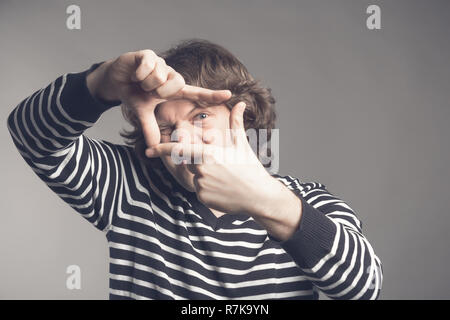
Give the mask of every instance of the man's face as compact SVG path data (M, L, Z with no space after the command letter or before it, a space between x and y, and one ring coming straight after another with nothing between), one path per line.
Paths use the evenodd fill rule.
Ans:
M170 100L159 104L155 110L155 114L161 133L161 143L177 141L182 137L182 143L211 144L225 146L229 140L227 133L230 126L229 118L230 114L229 110L224 104L205 107L201 107L188 100L180 99L176 100ZM169 171L180 184L189 191L195 192L193 180L194 175L183 166L177 164L172 160L171 156L162 156L161 159Z

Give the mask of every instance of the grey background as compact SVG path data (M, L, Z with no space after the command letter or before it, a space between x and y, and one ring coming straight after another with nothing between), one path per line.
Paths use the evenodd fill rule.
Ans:
M448 200L450 195L450 125L449 37L450 17L450 1L335 1L282 1L278 0L200 1L173 0L149 1L0 1L1 58L0 63L0 100L2 167L0 214L0 299L108 299L108 249L105 237L49 190L28 167L15 148L6 127L7 116L22 99L64 73L84 70L92 64L128 51L149 48L160 51L184 38L200 37L222 44L236 54L254 75L272 88L277 101L281 146L280 173L296 176L305 181L319 181L344 200L355 210L363 222L364 231L384 265L383 299L450 299L449 261L450 221ZM105 113L98 124L86 132L89 136L120 143L119 129L128 128L117 108ZM77 3L81 8L82 30L66 30L66 6ZM72 264L80 265L82 273L82 290L67 290L65 269ZM370 3L381 6L381 30L370 31L366 27L366 8Z

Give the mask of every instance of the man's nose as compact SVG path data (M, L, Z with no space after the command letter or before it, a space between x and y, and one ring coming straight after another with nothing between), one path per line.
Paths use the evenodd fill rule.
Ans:
M202 128L190 125L180 125L176 127L174 140L180 142L185 143L189 143L198 144L202 143Z

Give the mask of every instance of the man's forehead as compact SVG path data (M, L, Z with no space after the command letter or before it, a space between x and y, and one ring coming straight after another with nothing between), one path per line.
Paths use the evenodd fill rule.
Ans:
M155 112L155 114L168 111L173 109L178 110L196 107L196 105L193 101L185 99L171 99L173 100L164 101L156 105Z
M177 98L179 99L172 99L160 102L161 103L158 103L155 110L159 108L169 106L176 105L178 106L182 104L183 105L189 105L194 106L195 104L195 102L191 100L182 98Z

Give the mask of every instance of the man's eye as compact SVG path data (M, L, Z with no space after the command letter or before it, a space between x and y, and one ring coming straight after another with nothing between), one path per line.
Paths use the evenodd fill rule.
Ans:
M198 119L202 120L207 118L208 116L208 114L204 113L200 113L198 114L197 114L195 118Z

